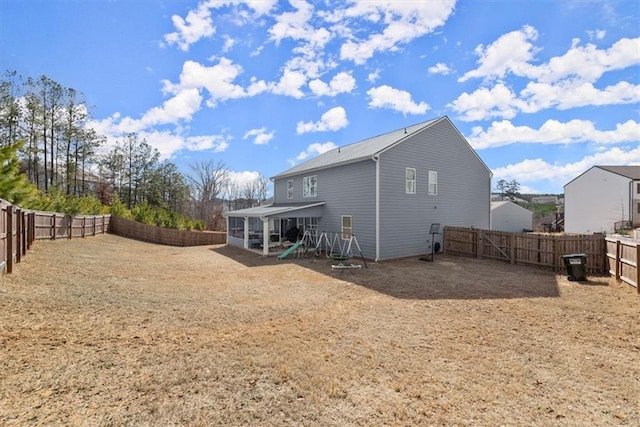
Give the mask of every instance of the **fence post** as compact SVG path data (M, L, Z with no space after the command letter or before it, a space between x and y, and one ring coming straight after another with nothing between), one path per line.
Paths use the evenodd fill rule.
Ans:
M7 214L7 219L6 223L7 227L7 236L6 251L7 261L6 270L7 274L11 274L13 269L13 205L8 205L6 210Z
M617 239L616 243L615 264L615 269L614 267L615 273L615 279L618 283L620 281L621 269L622 262L621 261L621 241Z
M82 224L81 237L83 238L85 237L86 221L86 216L83 216Z
M560 239L556 236L552 236L553 248L553 268L555 272L559 271L558 263L559 255L558 240Z
M515 252L516 254L515 245L515 235L512 233L508 235L509 247L510 264L515 264Z
M72 238L73 228L73 222L75 217L70 215L66 215L69 219L68 233L69 237L67 238L71 239Z
M52 225L51 238L52 240L56 240L56 215L54 214L52 214Z
M16 247L15 245L16 253L16 263L21 263L21 254L22 256L21 249L22 245L21 232L22 226L21 222L22 212L20 208L15 209L16 217L15 225L16 233Z
M22 246L21 244L22 254L26 255L27 251L28 229L28 213L24 211L23 210L21 217L21 225L22 223L21 232L21 238Z
M35 240L35 236L36 232L35 227L35 219L36 215L35 212L31 212L30 215L30 235L28 245L28 250L34 242Z
M635 269L636 273L636 277L635 279L637 292L640 296L640 243L636 243L636 267Z

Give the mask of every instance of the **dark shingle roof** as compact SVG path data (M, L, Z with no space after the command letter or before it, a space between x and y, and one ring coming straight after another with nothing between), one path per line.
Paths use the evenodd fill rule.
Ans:
M374 137L370 138L348 145L337 148L321 154L305 162L295 166L276 175L272 179L285 177L308 171L323 169L341 164L350 163L368 158L401 141L420 131L443 118L438 118L410 126L406 127Z
M640 166L595 166L604 170L626 177L635 180L640 180Z

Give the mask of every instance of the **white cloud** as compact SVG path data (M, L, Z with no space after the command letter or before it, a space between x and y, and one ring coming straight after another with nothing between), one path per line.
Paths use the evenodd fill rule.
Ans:
M255 171L229 171L229 181L235 184L240 188L243 188L245 185L253 183L262 176L259 172Z
M298 122L296 130L298 134L310 132L333 131L338 130L344 127L348 124L348 121L345 109L342 107L336 107L329 110L323 114L320 121L316 122Z
M540 158L534 159L527 159L517 163L493 169L494 177L494 183L501 179L514 179L522 184L539 182L560 183L566 184L573 179L591 167L597 165L640 165L640 147L626 149L618 147L614 147L606 151L587 156L577 162L564 164L552 164Z
M250 1L234 0L208 0L200 2L196 9L188 11L186 18L176 15L172 15L172 22L176 30L163 36L167 45L177 45L180 50L188 51L191 45L205 38L211 37L216 31L211 15L211 9L229 6L233 6L240 7L244 5L251 9L253 18L269 13L273 7L277 4L277 0L254 0ZM246 14L246 10L237 10L234 16L241 18L245 16L245 21L252 18ZM237 25L241 25L244 21L238 18Z
M376 69L375 71L368 74L367 79L368 82L373 83L379 79L380 77L380 69Z
M515 94L506 86L502 82L490 89L486 88L480 88L470 94L464 93L451 103L448 107L461 114L460 119L466 121L484 120L489 118L496 117L513 118L517 111L516 106L524 103L517 101Z
M298 154L296 158L297 161L302 161L319 154L321 154L331 150L337 148L337 145L332 142L328 142L324 143L313 143L308 146L306 150ZM290 161L290 165L296 163Z
M599 49L594 44L588 44L584 46L579 46L578 41L574 41L573 45L564 55L552 58L546 63L536 67L528 67L525 76L535 79L540 82L547 83L557 82L567 78L583 82L595 82L606 72L623 69L640 63L640 38L631 39L623 38L614 43L610 48L605 50Z
M529 83L521 93L527 106L521 109L526 113L534 112L553 107L563 110L585 106L594 106L624 104L632 104L640 102L640 85L634 85L623 81L600 90L594 87L592 83L577 83L569 82L552 85L545 83Z
M185 19L177 15L172 15L172 22L177 31L165 35L164 40L169 45L176 44L182 51L188 51L191 44L195 43L201 39L212 36L215 32L209 9L205 4L200 4L197 9L189 11Z
M356 81L350 73L344 72L340 72L332 78L328 84L318 79L309 82L309 87L315 96L335 96L341 93L350 93L356 86Z
M428 104L422 101L418 104L413 101L410 93L405 91L399 90L386 85L381 86L370 89L367 94L370 98L369 107L374 108L386 108L401 112L404 114L423 114L430 108Z
M275 131L267 132L265 127L261 127L263 128L252 129L246 132L243 139L247 139L252 137L254 138L253 142L257 145L264 145L268 143L275 135Z
M382 27L380 32L367 34L365 39L360 41L354 33L342 46L340 50L341 59L351 60L357 64L363 64L377 52L397 50L399 45L408 43L426 34L443 25L453 12L455 4L455 0L444 0L436 2L429 2L428 7L421 2L412 2L400 1L394 2L378 0L353 2L348 9L338 10L326 17L328 21L339 22L355 18L367 20L369 24L366 28L376 25Z
M564 55L553 57L547 62L537 66L527 62L537 49L528 40L538 33L532 27L527 32L516 32L501 36L498 40L485 49L480 49L482 58L480 68L467 73L458 80L463 81L471 77L503 77L509 72L532 80L517 94L500 82L490 89L482 87L470 94L465 92L448 106L458 113L461 120L481 120L493 117L511 118L519 112L534 113L543 109L554 108L562 110L586 106L632 104L640 101L640 86L623 81L600 89L594 84L605 72L617 70L640 64L640 39L622 39L613 44L609 49L599 49L593 45L579 46L579 41L575 40L571 47ZM511 51L520 52L512 56Z
M529 63L534 57L538 50L532 43L538 38L538 31L531 26L526 25L520 30L511 32L501 36L487 47L480 45L476 47L475 52L479 57L479 67L464 74L458 81L463 82L471 78L486 77L494 78L497 77L502 78L509 72L520 76L528 74L532 66Z
M616 124L615 130L603 131L596 129L593 122L586 120L574 120L564 123L554 120L547 120L538 130L527 126L514 126L508 119L493 123L486 131L479 127L473 127L471 136L467 138L470 144L476 149L483 149L491 147L497 147L517 143L557 144L586 143L615 144L629 142L636 142L640 140L640 123L631 120Z
M202 97L198 89L191 88L180 91L173 97L163 103L162 107L154 107L146 112L140 121L141 129L162 124L177 124L180 120L191 121L192 117L200 108Z
M452 71L446 64L442 63L437 63L437 64L428 68L428 73L431 74L436 74L447 75L451 73Z
M236 42L237 41L233 38L227 35L225 35L224 37L223 35L224 43L222 50L224 53L228 52L232 49Z
M269 87L272 93L281 95L290 96L294 98L299 99L303 97L304 93L301 88L307 83L307 77L302 73L297 71L285 70L279 82L270 84Z
M602 30L598 29L600 30L588 31L587 32L587 33L590 39L603 40L606 35L606 30Z
M205 88L210 96L206 104L211 107L215 107L219 101L224 101L230 99L234 99L252 96L267 90L267 84L262 81L258 81L254 78L251 79L252 82L248 89L234 83L237 77L241 74L243 70L241 66L235 64L229 59L222 57L217 64L209 67L203 65L197 62L189 60L185 62L179 79L179 83L173 84L165 79L163 91L171 93L177 93L186 89L197 88L195 89Z

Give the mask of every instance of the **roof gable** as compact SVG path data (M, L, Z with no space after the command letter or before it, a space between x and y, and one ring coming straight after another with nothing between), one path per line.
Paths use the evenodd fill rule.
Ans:
M640 166L597 166L593 166L570 181L564 185L565 188L569 185L583 176L593 169L600 169L604 171L612 173L634 180L640 180Z
M309 172L328 168L343 164L351 163L370 158L374 155L414 135L446 117L441 117L383 134L330 150L274 176L272 179L281 178L298 174L304 172Z

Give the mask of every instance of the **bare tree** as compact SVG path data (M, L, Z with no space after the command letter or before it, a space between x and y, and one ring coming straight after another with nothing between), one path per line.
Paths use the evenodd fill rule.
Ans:
M193 209L193 216L197 219L203 220L209 229L215 229L213 218L216 206L222 204L222 200L218 198L224 191L229 179L229 173L228 169L224 163L220 161L216 162L210 160L190 165L189 168L191 172L187 177L189 184Z
M266 201L269 188L270 180L260 174L256 180L256 189L257 203L258 205Z

